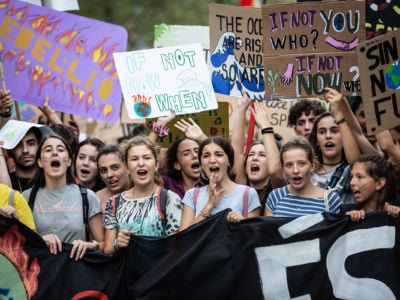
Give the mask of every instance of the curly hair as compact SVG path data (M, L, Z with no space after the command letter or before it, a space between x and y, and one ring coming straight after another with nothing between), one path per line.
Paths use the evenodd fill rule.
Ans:
M297 121L301 116L304 112L306 116L309 116L313 111L316 117L327 110L322 106L320 102L315 100L301 99L295 105L290 108L289 112L288 121L288 125L291 127L295 126Z

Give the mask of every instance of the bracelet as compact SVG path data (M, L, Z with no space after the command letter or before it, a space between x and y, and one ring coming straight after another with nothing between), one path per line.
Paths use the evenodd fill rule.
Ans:
M336 125L338 125L346 122L346 118L345 117L341 118L343 119L337 120L334 121Z
M113 246L115 250L119 250L118 241L118 239L115 239L113 243Z
M0 113L0 116L4 118L8 118L11 117L12 113L11 110L7 113Z
M211 215L209 214L204 213L204 211L202 210L201 209L200 214L203 218L207 218Z
M263 128L261 131L261 134L273 134L274 132L273 127L265 127L267 128Z
M147 126L160 137L167 137L169 133L169 128L167 127L163 127L159 124L155 122L152 122Z

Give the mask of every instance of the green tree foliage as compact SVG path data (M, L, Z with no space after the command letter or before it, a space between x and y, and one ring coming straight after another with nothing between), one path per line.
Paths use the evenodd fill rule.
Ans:
M170 25L208 25L208 3L217 3L233 5L237 5L240 0L218 0L214 1L192 0L172 0L168 1L156 0L142 0L138 1L130 0L119 0L115 1L99 0L79 0L80 10L76 14L103 21L123 26L128 32L128 51L135 50L152 48L154 39L154 25L164 23ZM107 35L107 32L101 34Z

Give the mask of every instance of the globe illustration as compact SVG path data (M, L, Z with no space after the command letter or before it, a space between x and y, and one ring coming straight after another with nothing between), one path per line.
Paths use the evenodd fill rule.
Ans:
M387 86L391 89L394 90L399 89L400 87L400 65L399 61L396 61L387 69L385 77Z
M148 117L151 113L152 110L150 105L147 103L141 102L137 102L134 106L134 110L137 115L141 117Z

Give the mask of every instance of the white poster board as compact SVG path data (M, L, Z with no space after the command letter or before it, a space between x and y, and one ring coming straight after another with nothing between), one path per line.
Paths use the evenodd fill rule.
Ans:
M218 107L202 48L200 43L128 52L115 52L113 55L123 95L129 118L133 119L142 118L151 118L169 115L170 109L174 109L177 115L217 109Z

